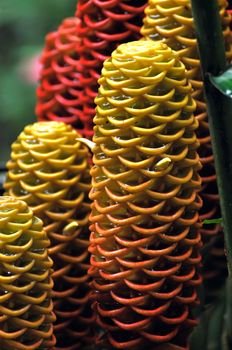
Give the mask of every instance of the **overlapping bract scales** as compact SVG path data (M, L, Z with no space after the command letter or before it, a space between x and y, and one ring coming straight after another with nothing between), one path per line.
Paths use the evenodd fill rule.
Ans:
M187 69L187 77L189 78L193 88L192 95L196 101L197 107L195 114L200 126L196 132L200 143L199 153L201 162L203 167L200 173L203 184L201 194L204 203L200 215L202 220L216 218L221 216L219 200L213 156L208 121L207 109L203 92L203 84L196 36L192 13L190 0L149 0L148 6L145 10L144 26L142 28L141 33L146 39L161 40L167 43L172 49L176 51ZM226 8L228 4L226 0L218 0L227 55L228 60L231 60L232 56L231 35L229 26L230 22L230 17L226 11ZM220 234L223 242L222 230L220 225L206 225L201 229L202 239L205 243L209 242L215 235ZM210 271L210 276L215 278L218 274L220 275L222 271L215 269ZM223 258L224 252L222 248L219 259Z
M51 274L52 261L48 256L48 251L49 241L46 233L43 229L42 221L34 216L32 210L28 208L25 202L9 197L0 197L0 308L0 346L1 350L21 350L52 349L55 344L55 340L52 323L56 320L52 311L53 307L51 299L51 293L53 285Z
M81 52L80 54L83 71L81 77L81 83L84 87L85 91L85 95L90 97L84 105L84 112L85 116L92 120L95 114L95 109L94 98L96 97L98 86L97 80L99 79L104 60L110 57L111 53L119 44L139 39L141 36L140 31L144 14L144 10L147 0L78 0L76 16L80 18L78 34L81 38L80 47Z
M54 289L53 293L54 303L54 308L57 318L55 326L55 333L57 337L57 349L77 349L86 339L91 342L90 333L93 316L88 303L89 292L87 271L89 266L88 246L89 242L88 219L90 208L88 196L90 188L90 182L88 156L88 149L75 139L79 136L72 127L63 123L53 122L41 122L27 126L12 146L11 159L7 165L9 171L5 187L8 194L27 202L37 216L43 219L47 233L51 241L51 246L49 253L54 261ZM78 228L72 227L73 222L78 224Z
M100 75L104 60L109 57L112 51L116 48L118 44L132 40L136 40L140 36L140 28L142 24L143 12L146 2L146 0L127 1L123 0L96 0L79 0L76 14L76 18L65 19L56 32L47 35L45 48L42 57L42 67L40 84L37 90L37 100L36 113L40 121L53 120L62 121L71 125L83 135L87 137L92 136L93 119L95 112L94 98L96 97L98 85L97 81Z
M91 264L90 274L93 278L93 285L98 322L106 332L105 337L114 348L127 349L141 349L142 344L148 346L164 344L162 349L186 349L186 338L195 321L192 315L192 308L197 301L196 286L202 283L198 273L201 258L199 252L201 244L198 219L198 211L202 203L197 193L201 183L198 173L200 165L196 150L199 145L195 133L198 124L193 115L195 104L190 94L191 86L186 79L184 66L166 44L149 41L140 41L121 45L112 54L112 58L104 63L98 96L95 100L97 105L93 140L96 144L93 150L92 187L90 197L93 201L90 219L92 223L90 240Z
M58 121L70 124L77 130L86 136L90 136L92 129L92 122L83 114L83 106L85 98L83 88L80 82L80 76L83 68L80 63L78 46L80 42L78 35L77 25L80 21L76 18L69 18L64 20L56 32L49 33L46 37L46 44L41 58L42 66L40 81L40 85L37 89L37 98L36 113L41 121Z

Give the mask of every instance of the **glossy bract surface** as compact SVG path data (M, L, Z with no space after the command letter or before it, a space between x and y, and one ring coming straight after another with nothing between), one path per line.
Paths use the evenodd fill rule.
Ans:
M190 0L149 0L145 13L144 23L141 32L145 39L160 40L168 44L174 50L175 50L185 65L187 70L187 75L193 87L192 96L196 101L197 109L196 107L195 116L199 123L199 127L196 131L197 136L200 143L200 147L198 151L203 168L200 172L202 179L202 185L201 196L203 200L203 206L200 213L200 217L202 221L221 217L219 199L210 133L208 119L207 108L204 96L202 75L196 35ZM218 236L215 248L211 250L211 256L204 271L205 279L211 285L210 289L214 289L216 285L220 285L220 279L225 280L227 268L223 245L224 241L222 229L219 224L212 225L204 225L201 230L203 243L207 243ZM232 55L231 37L230 26L231 18L226 10L228 3L226 0L218 0L227 57L228 61L231 61Z
M9 349L22 350L53 349L55 342L52 324L55 320L51 298L51 293L53 285L51 277L52 260L48 256L49 240L45 231L41 220L34 216L32 211L25 202L6 196L0 197L0 346L1 350L11 350Z
M57 318L55 326L55 334L57 334L57 349L77 349L84 340L91 341L89 334L93 317L88 301L89 292L87 271L89 266L88 246L89 242L88 219L90 208L88 196L90 185L89 166L88 159L89 155L86 147L77 140L78 135L72 127L63 123L53 122L39 122L26 127L12 146L11 160L7 164L8 174L5 186L7 194L26 201L35 214L44 221L45 229L51 241L49 253L54 261L54 271L53 276L55 284L53 294L55 311Z
M95 109L94 98L96 97L98 88L98 80L100 77L104 61L111 56L112 51L120 44L139 39L141 36L140 31L142 24L142 20L144 16L144 10L148 0L78 0L76 15L80 20L78 28L78 32L81 39L80 46L80 59L83 69L80 80L85 92L86 100L83 106L85 117L92 121L95 115Z
M112 53L112 57L105 62L100 83L99 93L95 101L97 105L93 140L96 144L93 150L92 187L90 194L92 201L90 250L91 254L91 268L89 272L93 279L92 285L95 292L95 306L98 316L98 323L106 330L105 337L110 344L119 349L141 349L141 345L157 346L162 343L165 350L169 345L173 350L177 345L185 349L188 332L195 323L191 310L197 301L196 286L202 283L198 273L201 258L199 252L201 242L198 220L198 211L202 205L198 193L201 183L198 172L201 167L196 150L199 145L195 133L198 123L194 117L195 103L191 96L191 87L186 78L185 68L176 55L166 44L149 41L140 41L121 45Z
M37 90L37 98L36 113L40 121L62 121L71 125L84 136L90 138L93 134L93 118L95 114L95 109L94 98L96 97L98 86L98 81L104 61L119 44L140 38L140 33L146 0L102 0L80 0L77 5L76 18L71 18L65 19L56 32L51 33L47 35L45 46L41 59L42 63L41 77L39 86Z

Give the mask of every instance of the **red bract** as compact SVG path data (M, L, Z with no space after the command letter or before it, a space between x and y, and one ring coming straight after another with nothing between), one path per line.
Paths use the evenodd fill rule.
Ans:
M82 69L79 58L78 51L78 46L80 42L77 33L77 28L79 21L77 18L69 18L64 20L56 32L51 33L46 36L46 44L41 59L43 66L41 73L41 80L40 85L37 90L37 96L38 100L36 108L36 112L40 121L61 121L70 124L83 134L89 137L91 129L91 122L83 115L83 106L85 99L82 87L80 83L80 73Z
M142 24L143 12L147 1L143 0L134 1L132 0L127 1L123 0L88 0L79 0L76 15L80 20L78 27L78 32L81 39L80 46L81 46L80 61L83 67L80 81L84 88L86 99L83 106L85 115L91 121L95 114L95 108L94 99L97 95L98 81L104 61L109 58L113 50L121 43L136 40L140 37L140 29Z
M92 128L92 120L95 114L94 98L96 97L98 85L98 79L100 75L104 60L108 58L113 50L121 43L135 40L140 37L140 28L142 24L143 12L147 0L141 0L137 1L131 0L127 1L123 0L88 0L80 0L77 7L76 18L65 19L56 32L51 33L47 35L45 48L41 60L43 65L40 85L37 90L37 100L36 113L40 121L49 120L61 121L70 124L80 132L84 137L91 137L93 133Z

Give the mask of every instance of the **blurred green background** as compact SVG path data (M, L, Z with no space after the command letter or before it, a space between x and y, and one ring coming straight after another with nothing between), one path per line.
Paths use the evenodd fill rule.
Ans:
M63 18L74 16L77 0L0 0L0 163L7 161L10 153L10 145L14 141L25 125L36 120L34 115L36 81L39 67L38 58L44 45L44 38L47 33L55 30L61 22Z

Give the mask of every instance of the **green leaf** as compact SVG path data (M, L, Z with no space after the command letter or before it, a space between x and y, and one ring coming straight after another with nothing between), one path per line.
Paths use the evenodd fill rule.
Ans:
M190 338L190 350L228 350L226 347L227 345L225 341L223 342L223 334L226 329L225 328L225 287L220 292L220 294L216 301L212 304L208 305L205 310L202 314L200 318L199 323L193 332Z
M221 350L223 349L222 344L222 337L224 328L225 302L225 291L220 297L215 305L214 310L210 316L210 320L208 330L208 337L207 350Z
M222 224L222 218L217 218L213 219L205 220L204 219L203 224Z
M202 315L199 323L193 332L190 338L190 350L200 350L198 349L206 350L207 348L207 333L209 324L210 316L212 312L212 307L209 307Z
M218 76L214 76L210 75L209 78L212 84L222 93L227 96L232 97L232 66L229 67L229 68L220 75Z

